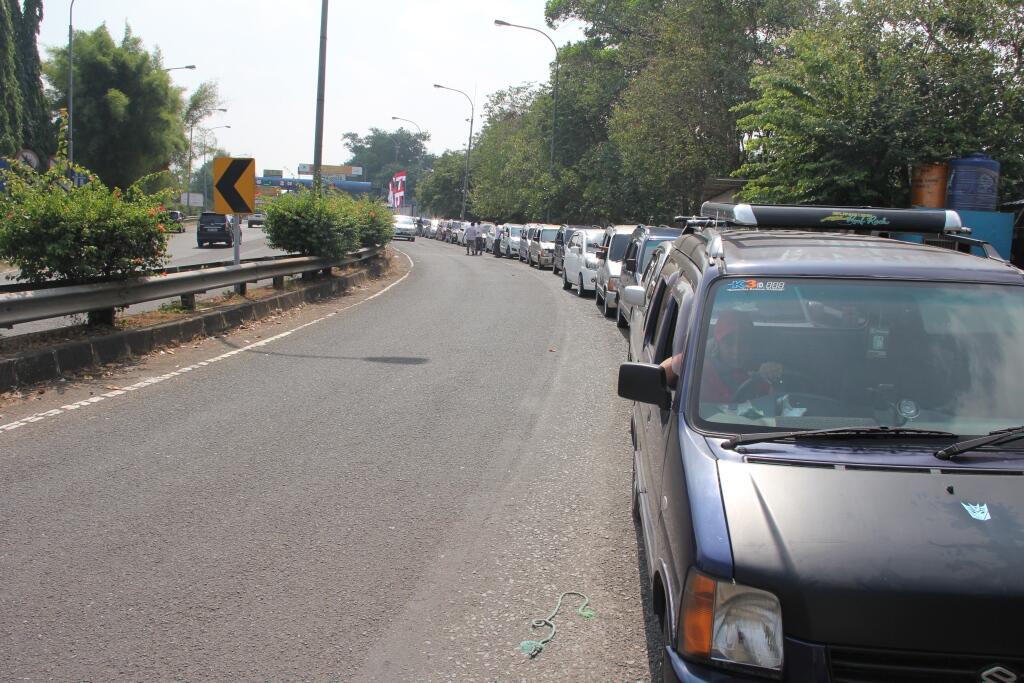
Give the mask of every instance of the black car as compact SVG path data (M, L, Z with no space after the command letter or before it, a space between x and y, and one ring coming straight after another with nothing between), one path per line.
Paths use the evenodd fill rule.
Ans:
M203 212L199 218L196 235L198 247L202 248L208 244L217 243L222 243L228 246L233 246L233 227L234 221L224 214L212 212Z
M600 226L582 225L564 225L563 223L556 234L554 242L552 269L553 274L559 275L564 268L564 256L566 246L571 238L578 230L585 229L592 229Z
M624 256L618 285L620 289L629 286L639 284L641 276L648 265L656 247L664 242L674 240L682 234L682 229L663 226L656 226L640 225L633 232ZM628 323L632 309L628 302L621 302L615 308L617 325L621 328L628 327Z
M620 367L618 394L635 401L631 424L634 453L633 509L641 529L654 608L663 626L663 672L668 681L1015 681L1024 677L1024 397L1019 384L1024 361L1024 274L1000 258L988 244L965 237L955 211L704 204L702 220L676 241L662 268L645 316L640 360ZM644 289L628 286L621 295L643 306ZM921 244L928 233L953 249Z

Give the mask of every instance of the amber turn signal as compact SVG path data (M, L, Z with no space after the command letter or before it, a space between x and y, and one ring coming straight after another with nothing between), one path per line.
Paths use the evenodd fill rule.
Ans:
M710 657L713 628L714 608L716 585L714 580L696 571L691 571L687 581L683 597L681 628L680 650L683 654L695 657L706 658Z

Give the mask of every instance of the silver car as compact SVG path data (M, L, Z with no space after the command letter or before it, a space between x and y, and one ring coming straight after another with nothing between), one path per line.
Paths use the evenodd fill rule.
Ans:
M402 215L394 215L394 239L406 239L410 241L415 241L416 226L413 217Z
M606 317L611 317L617 305L617 295L622 263L636 225L618 225L608 227L605 231L604 241L598 251L598 258L602 261L597 273L595 301Z
M535 263L540 270L553 265L554 256L555 238L561 226L556 225L539 225L536 230L534 239L530 243L527 254L527 262L532 267Z
M562 268L563 289L569 290L573 285L577 286L578 296L582 297L595 290L596 274L601 262L597 259L597 251L604 238L604 231L599 229L584 229L576 232L567 244Z
M521 236L519 246L519 261L526 262L529 255L531 244L535 239L542 225L537 223L529 223L524 226L524 230Z
M521 237L524 230L524 226L519 224L506 223L501 226L501 234L499 242L499 255L509 258L518 257L520 246Z

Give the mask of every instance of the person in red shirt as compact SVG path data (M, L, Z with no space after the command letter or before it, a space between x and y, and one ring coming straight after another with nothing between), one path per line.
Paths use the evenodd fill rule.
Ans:
M782 377L782 365L775 362L763 362L756 371L748 369L751 363L751 345L753 341L753 323L748 313L730 309L719 314L709 342L701 378L700 402L737 403L772 394ZM674 388L680 371L681 353L668 358L661 364L665 371L668 386Z

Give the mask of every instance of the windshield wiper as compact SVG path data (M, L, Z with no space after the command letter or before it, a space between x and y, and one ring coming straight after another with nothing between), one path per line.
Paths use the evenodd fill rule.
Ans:
M805 438L875 438L904 437L921 438L954 437L959 435L950 432L935 430L895 427L878 426L874 427L847 427L813 430L800 430L784 432L774 432L739 434L729 438L720 445L724 448L732 449L741 444L768 442Z
M991 431L987 435L955 443L934 453L935 457L942 460L949 460L961 453L989 445L997 445L1024 437L1024 425L1013 427L1009 427Z

